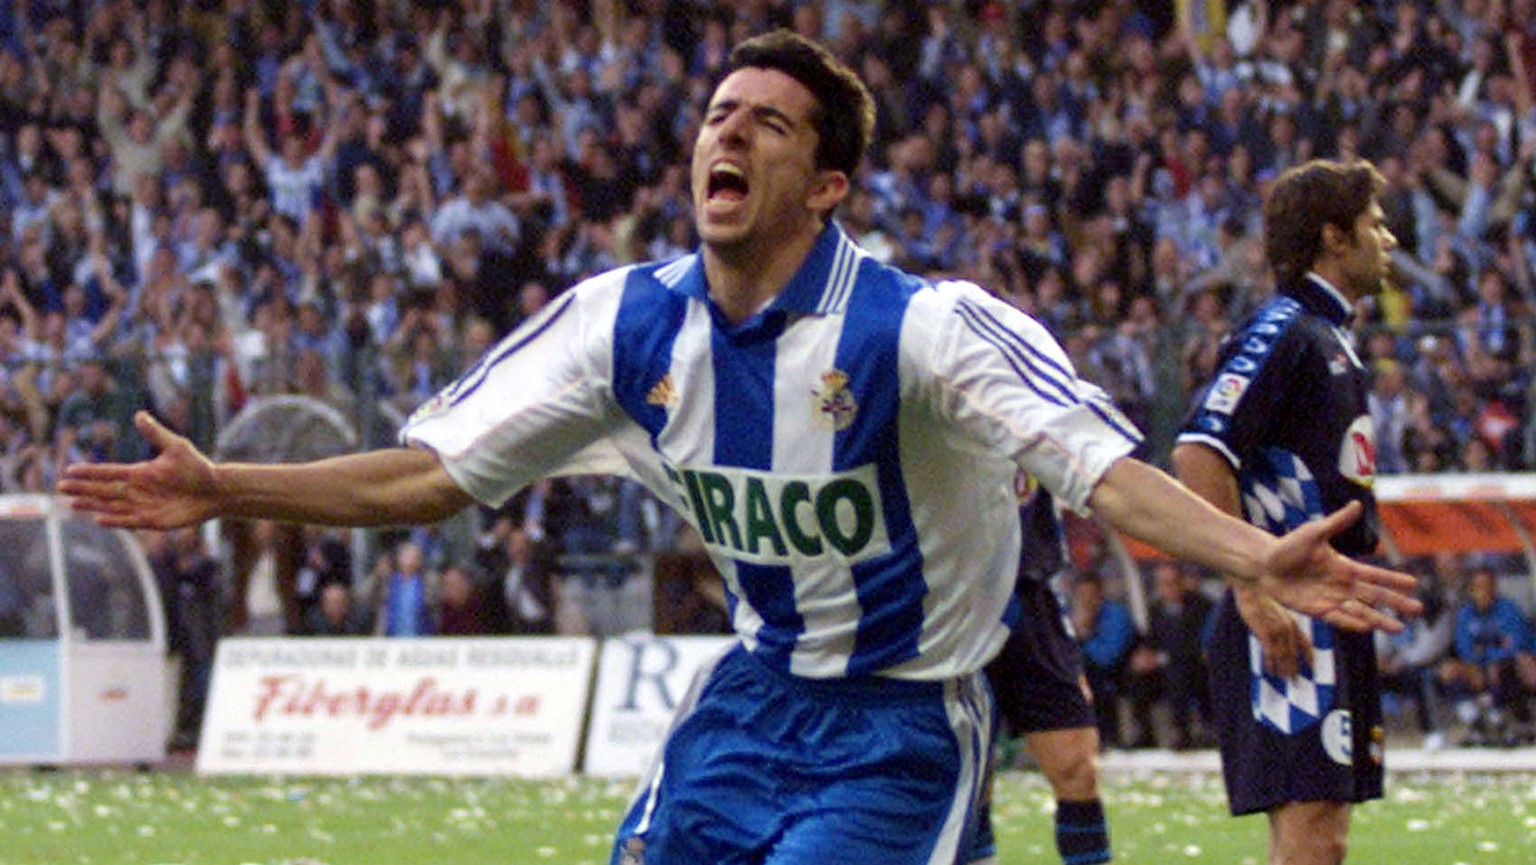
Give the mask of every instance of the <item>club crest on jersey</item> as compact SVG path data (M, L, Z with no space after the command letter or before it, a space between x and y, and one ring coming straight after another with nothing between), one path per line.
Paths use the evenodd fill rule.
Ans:
M1225 372L1214 381L1204 403L1205 410L1226 414L1230 414L1236 407L1251 383L1251 379L1245 376Z
M675 408L678 403L679 399L672 376L668 372L651 388L646 397L646 404L667 409Z
M1374 440L1374 425L1369 415L1361 415L1354 420L1346 431L1340 448L1339 471L1344 477L1361 486L1371 487L1376 473L1377 450Z
M849 376L841 370L831 369L820 376L821 386L813 390L818 412L830 425L833 429L839 431L847 429L852 423L857 410L857 404L848 386Z
M1350 361L1345 353L1339 352L1329 359L1327 363L1330 373L1335 376L1343 375L1350 369Z

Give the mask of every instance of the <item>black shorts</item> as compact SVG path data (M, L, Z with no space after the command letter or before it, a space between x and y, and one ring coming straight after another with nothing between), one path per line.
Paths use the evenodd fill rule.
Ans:
M1383 776L1380 689L1372 636L1339 631L1319 622L1310 622L1317 663L1306 675L1284 682L1254 671L1263 664L1228 590L1219 606L1208 644L1214 724L1218 736L1230 809L1234 816L1266 811L1291 802L1314 801L1359 802L1382 797Z
M1095 718L1082 680L1083 668L1079 646L1068 630L1055 594L1046 582L1024 579L1019 581L1016 592L1020 605L1020 618L999 654L985 669L1000 714L1013 731L1020 734L1095 726Z

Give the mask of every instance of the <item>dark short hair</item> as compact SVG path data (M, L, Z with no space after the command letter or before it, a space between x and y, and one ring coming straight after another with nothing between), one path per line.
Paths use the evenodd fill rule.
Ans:
M840 171L851 177L856 173L873 133L875 114L874 101L866 86L856 73L819 44L787 30L779 29L742 42L731 51L725 74L745 68L759 68L779 71L795 79L812 93L817 103L811 119L818 138L815 162L817 168Z
M1344 163L1327 160L1313 160L1287 170L1277 179L1266 200L1264 210L1265 252L1281 283L1299 280L1312 266L1323 251L1323 227L1332 224L1352 238L1355 221L1366 211L1385 186L1385 180L1374 166L1363 160Z

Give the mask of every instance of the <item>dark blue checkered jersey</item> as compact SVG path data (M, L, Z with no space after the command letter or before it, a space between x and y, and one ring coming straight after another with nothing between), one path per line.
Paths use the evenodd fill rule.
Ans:
M1255 314L1223 347L1217 372L1184 425L1178 441L1205 443L1220 452L1234 467L1248 520L1278 535L1358 499L1367 507L1362 521L1334 539L1335 548L1353 557L1373 552L1377 544L1377 523L1371 485L1375 471L1374 433L1367 407L1368 378L1344 327L1352 310L1344 297L1314 274L1299 283L1285 288Z
M1285 288L1254 315L1224 347L1217 372L1186 423L1178 441L1205 443L1220 452L1235 469L1244 512L1250 522L1278 535L1358 499L1367 507L1365 517L1332 541L1342 553L1357 556L1373 552L1377 541L1376 517L1371 487L1375 464L1373 430L1366 403L1367 377L1344 329L1351 307L1343 295L1312 274L1305 281ZM1348 707L1374 698L1374 687L1355 673L1375 669L1369 639L1335 631L1323 621L1292 612L1313 645L1312 663L1287 680L1265 672L1260 642L1243 627L1229 596L1218 614L1218 632L1231 638L1211 646L1213 682L1246 683L1252 719L1262 728L1287 737L1319 729L1333 762L1349 764ZM1224 758L1241 762L1240 747L1223 742ZM1329 717L1340 718L1338 730L1323 723ZM1367 729L1376 723L1363 714L1358 719ZM1229 772L1229 790L1243 788ZM1246 636L1246 649L1237 641L1239 632ZM1236 774L1262 776L1265 770Z

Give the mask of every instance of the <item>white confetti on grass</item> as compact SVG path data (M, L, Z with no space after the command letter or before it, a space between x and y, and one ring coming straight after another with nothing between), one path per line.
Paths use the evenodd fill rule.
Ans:
M45 828L47 821L59 822L61 831L91 834L101 846L77 848L69 857L47 859L60 865L92 859L91 865L123 865L107 822L142 851L135 862L186 859L182 865L236 865L239 856L271 865L312 865L311 860L281 860L277 850L240 847L255 840L268 820L315 852L323 850L339 863L372 860L356 856L363 819L372 845L392 812L401 816L400 852L432 849L432 837L452 844L472 837L488 842L492 815L505 825L495 832L521 832L523 858L552 865L588 861L611 844L610 825L617 825L634 782L579 779L544 784L511 779L404 781L296 778L216 779L162 775L110 777L66 772L40 780L34 775L10 783L0 774L0 801L16 805L16 817L0 810L0 835L26 846L29 833L42 843L60 837ZM1461 855L1476 851L1479 837L1499 844L1497 853L1479 852L1473 863L1500 861L1536 862L1527 838L1536 833L1536 774L1513 779L1469 780L1433 777L1411 791L1400 808L1393 797L1362 814L1362 828L1374 816L1377 834L1403 833L1408 819L1422 819L1431 834L1412 835L1415 844L1439 844L1441 865L1455 858L1440 836L1458 832ZM1135 859L1242 863L1244 858L1193 827L1226 824L1220 781L1178 776L1145 780L1112 778L1106 799L1111 808L1141 826ZM1049 787L1036 774L999 777L998 824L1003 844L1034 862L1053 859L1048 824L1037 817L1053 808ZM177 836L177 825L198 824L213 841L211 850L156 849ZM1466 804L1476 798L1488 803L1488 816L1473 814ZM93 815L98 802L116 807L110 820ZM135 836L139 825L159 826L154 839ZM548 827L570 823L579 819L564 835L547 834ZM224 816L238 817L239 828L227 829L219 823ZM1183 854L1191 840L1201 847L1198 857ZM1143 827L1161 822L1164 834L1154 836ZM295 804L289 793L305 789L304 804ZM136 792L132 802L118 795L124 785ZM559 852L552 856L534 855L542 845ZM88 794L79 794L77 781L88 779ZM1130 854L1133 836L1116 845ZM42 795L21 795L36 786ZM335 840L323 844L316 831Z

